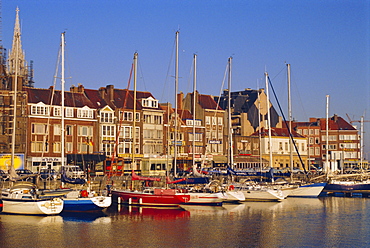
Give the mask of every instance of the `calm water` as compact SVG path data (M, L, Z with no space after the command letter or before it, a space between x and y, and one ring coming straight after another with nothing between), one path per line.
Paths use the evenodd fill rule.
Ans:
M113 207L103 214L88 215L84 214L42 217L34 216L0 215L0 247L148 247L370 247L370 199L353 198L326 197L317 199L288 199L279 203L245 203L237 205L225 205L221 207L192 207L185 210L178 209Z

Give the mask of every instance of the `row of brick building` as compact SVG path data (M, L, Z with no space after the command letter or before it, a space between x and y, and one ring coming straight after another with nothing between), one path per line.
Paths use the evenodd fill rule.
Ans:
M292 167L309 169L310 165L322 166L324 161L330 161L332 168L356 167L360 159L360 138L357 129L340 117L335 115L327 120L322 118L312 118L307 122L293 122L290 132L262 89L247 89L231 93L231 128L228 124L227 106L229 95L227 89L218 97L193 92L188 94L178 93L176 109L169 103L161 103L149 92L138 91L135 96L133 90L117 89L112 85L96 89L86 89L83 85L73 86L65 93L65 99L62 99L61 91L54 88L42 89L33 87L32 71L26 62L21 46L18 14L17 10L12 49L6 61L2 46L0 72L0 152L3 156L0 163L5 168L9 163L9 154L12 149L12 132L16 131L15 152L22 161L21 166L36 171L43 167L59 169L62 159L62 146L64 146L66 162L87 164L91 170L103 173L107 171L128 171L132 169L151 171L161 171L173 169L172 163L176 163L178 170L188 170L195 160L198 165L204 167L226 166L228 161L226 155L229 147L228 138L229 128L233 130L232 148L234 156L234 167L238 169L250 169L270 166L281 169ZM16 125L13 124L14 116L14 101L15 91L16 95ZM290 144L291 136L294 141L293 152ZM64 127L60 126L64 111ZM15 61L18 61L18 72L15 71ZM66 144L61 144L63 135ZM270 138L272 144L270 152L269 147ZM328 120L328 131L327 136L326 125ZM267 130L271 124L271 133ZM65 110L61 109L64 101ZM133 156L136 162L132 164Z

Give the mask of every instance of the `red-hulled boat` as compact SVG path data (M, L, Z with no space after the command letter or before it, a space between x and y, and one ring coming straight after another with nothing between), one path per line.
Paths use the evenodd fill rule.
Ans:
M190 199L190 195L185 194L178 191L174 189L156 188L147 188L142 191L118 190L112 190L112 199L114 203L123 204L135 205L150 206L178 206L181 204L187 203Z
M112 200L114 203L121 204L137 205L146 206L178 206L187 202L190 200L190 195L186 194L175 189L160 188L152 187L148 187L141 191L133 190L122 190L116 189L111 192L112 196ZM160 178L154 178L139 176L132 169L132 176L131 180L140 180L148 182L149 181L160 181Z

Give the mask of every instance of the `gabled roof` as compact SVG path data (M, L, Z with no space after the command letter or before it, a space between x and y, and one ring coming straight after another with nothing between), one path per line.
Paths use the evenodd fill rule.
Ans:
M206 95L198 94L198 102L200 106L204 109L222 110L223 110L217 103L211 95Z
M133 90L121 89L114 89L114 103L116 107L126 109L133 109L133 104L134 92ZM150 92L137 91L136 93L136 97L137 101L136 109L139 110L143 109L141 102L142 99L146 99L150 98L156 100ZM154 108L156 109L160 109L159 105L158 108Z
M179 116L182 120L191 119L193 119L193 116L189 110L182 109L178 109L177 111Z
M271 136L274 137L290 137L289 133L287 128L277 128L273 127L272 129L271 127ZM261 131L261 136L264 137L269 136L268 129L262 128ZM291 131L292 136L296 138L305 138L305 136L301 135L298 133L294 131ZM250 136L259 136L259 131L255 132Z
M108 105L106 101L102 98L101 98L98 90L88 89L84 89L84 92L85 94L90 100L94 105L96 109L102 108L103 107L107 105Z
M341 117L335 115L329 118L328 126L329 130L358 130ZM326 118L321 118L313 119L315 118L310 118L311 122L293 122L292 125L294 127L319 127L321 131L322 130L326 130Z
M328 126L329 130L358 130L355 128L341 117L335 115L329 119ZM322 118L321 120L320 118L320 129L322 130L326 130L326 118Z
M61 90L54 90L52 86L48 89L33 88L29 87L24 87L24 91L26 91L28 96L28 103L36 104L42 102L48 105L54 105L61 106L62 102L61 98L61 94L62 94ZM84 93L66 91L64 92L65 96L64 105L67 107L82 107L86 106L90 108L96 108L92 101L83 94Z

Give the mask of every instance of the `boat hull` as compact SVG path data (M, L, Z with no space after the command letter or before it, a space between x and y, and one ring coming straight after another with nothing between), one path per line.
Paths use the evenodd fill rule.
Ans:
M291 192L289 195L289 197L304 197L311 198L318 197L323 190L326 185L326 183L317 183L313 184L303 185L291 191Z
M245 197L245 201L268 201L272 202L275 201L281 201L285 198L283 193L281 190L267 189L253 189L251 190L244 190L242 191Z
M59 198L47 199L8 199L3 197L3 208L2 212L5 213L17 214L32 215L55 215L60 213L63 209L64 204L63 200Z
M148 193L140 191L112 190L112 199L114 203L123 204L135 205L148 206L178 206L187 202L189 202L190 198L189 194L177 193L173 190L167 189L159 189L161 190L156 190L152 193Z
M359 183L351 181L349 182L344 182L330 183L326 184L323 191L329 193L357 193L370 194L370 184L369 182L363 183Z
M111 205L112 202L111 197L105 196L97 196L95 197L84 198L70 199L65 199L64 202L64 206L63 213L64 211L75 212L86 212L99 211L103 210L107 208Z
M245 201L245 197L242 191L227 191L225 192L219 192L217 193L218 197L222 199L224 203L233 203L238 202Z
M218 206L222 206L223 200L217 193L213 193L195 192L188 192L190 193L185 193L188 194L190 196L190 200L187 202L183 204L185 205L199 205Z

